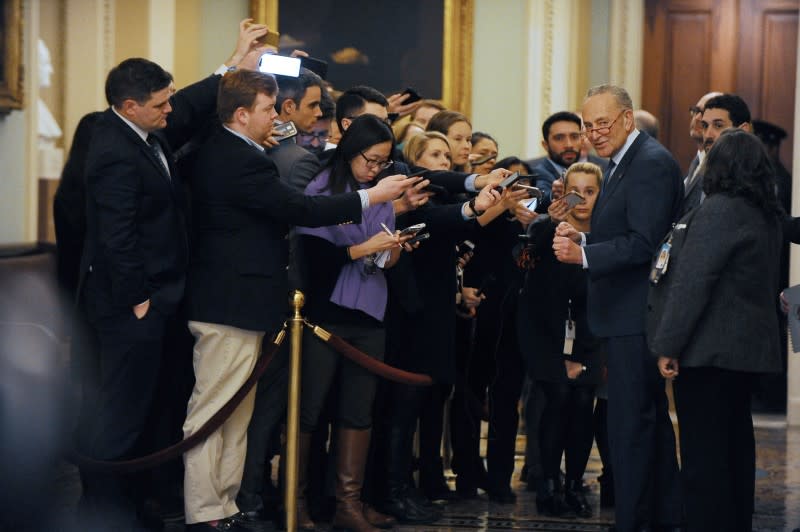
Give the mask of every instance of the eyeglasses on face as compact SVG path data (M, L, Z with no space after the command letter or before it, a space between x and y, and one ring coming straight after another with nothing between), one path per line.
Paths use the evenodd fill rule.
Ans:
M330 137L329 133L324 131L314 133L306 132L302 132L298 133L298 136L309 140L314 139L318 140L320 142L326 142Z
M696 114L702 114L704 111L701 107L697 106L692 106L688 108L690 115L693 116Z
M618 121L621 116L625 113L626 109L623 109L612 122L606 125L600 125L597 127L582 130L581 134L588 137L589 135L594 133L599 136L607 136L610 132L615 123Z
M387 168L393 164L392 159L380 161L382 160L372 159L368 158L363 152L359 152L359 153L365 161L367 167L371 169L377 168L383 170Z

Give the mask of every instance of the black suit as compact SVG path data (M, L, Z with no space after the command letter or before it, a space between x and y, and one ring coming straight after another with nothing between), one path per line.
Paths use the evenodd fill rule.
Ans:
M683 194L679 167L672 156L656 141L641 131L604 185L593 211L590 232L584 249L589 275L587 316L592 333L607 340L609 404L608 425L616 494L616 521L618 530L627 531L643 525L676 524L681 521L674 434L669 416L663 381L647 348L644 333L650 260L678 213Z
M187 290L189 320L231 326L252 331L274 332L288 316L288 291L289 225L314 226L361 220L361 202L357 193L325 197L306 196L282 180L275 165L269 157L243 139L224 129L219 129L200 149L194 162L192 186L193 228L193 250ZM288 350L283 348L258 383L252 421L247 430L247 448L243 476L237 499L241 511L260 510L264 491L264 469L272 433L285 412Z
M684 198L680 213L680 218L699 205L701 201L703 188L702 184L703 180L702 169L697 169L701 164L699 156L696 156L691 163L684 181L685 185ZM696 171L698 175L694 175Z
M146 142L111 109L107 110L95 129L86 163L87 195L87 233L81 267L83 301L100 349L99 395L94 403L100 406L91 423L91 428L80 443L86 453L95 458L110 460L123 458L143 452L136 444L141 442L162 365L162 349L167 321L176 311L183 296L188 250L181 179L170 160L172 151L180 146L213 110L220 76L211 76L176 93L171 100L172 109L166 129L156 135L168 161L169 175ZM84 475L85 486L84 501L91 510L102 513L113 512L121 529L135 521L132 503L125 493L130 490L129 483L117 475L93 475ZM150 300L150 310L138 321L131 307Z
M273 332L286 318L288 310L288 239L289 225L317 226L361 220L361 202L357 193L324 197L306 196L283 182L269 157L229 131L221 129L202 148L194 166L192 185L192 201L194 218L192 263L187 291L188 312L191 320L227 325L255 331Z
M537 177L534 185L541 190L545 198L550 198L553 182L561 176L555 167L548 158L543 158L532 170Z

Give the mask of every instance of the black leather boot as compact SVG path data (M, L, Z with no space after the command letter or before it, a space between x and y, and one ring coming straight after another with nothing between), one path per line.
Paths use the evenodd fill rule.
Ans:
M588 518L592 516L592 510L586 499L583 489L581 480L568 480L564 492L564 500L567 506L574 512L577 517Z
M546 478L537 492L536 500L537 512L544 515L556 517L563 515L568 509L564 501L563 495L560 484L556 479Z
M441 511L419 494L408 480L412 457L413 434L399 426L392 426L389 430L389 434L387 450L388 454L386 466L387 490L387 495L383 503L380 507L381 511L394 517L401 523L432 523L441 518Z

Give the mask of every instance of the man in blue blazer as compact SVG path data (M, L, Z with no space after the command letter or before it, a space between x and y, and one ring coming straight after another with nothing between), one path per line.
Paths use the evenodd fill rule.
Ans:
M648 135L635 129L632 102L626 90L618 86L604 85L590 89L583 105L584 131L600 156L610 158L601 194L593 211L590 233L584 235L565 222L558 227L553 246L557 257L562 262L581 264L589 271L588 302L588 323L594 334L605 339L608 358L608 423L616 496L616 526L619 531L660 530L679 525L682 520L674 434L669 416L664 382L650 356L645 338L646 303L651 259L679 212L683 191L679 166L667 150Z

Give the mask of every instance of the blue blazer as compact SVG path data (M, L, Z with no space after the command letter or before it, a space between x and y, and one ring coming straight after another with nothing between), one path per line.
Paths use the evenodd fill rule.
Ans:
M584 249L588 265L589 281L587 298L589 327L595 336L606 337L644 334L649 273L651 258L678 215L684 193L680 168L670 153L660 143L641 131L617 167L608 183L604 183L603 189L594 208L591 221L591 233L587 234L587 244Z

